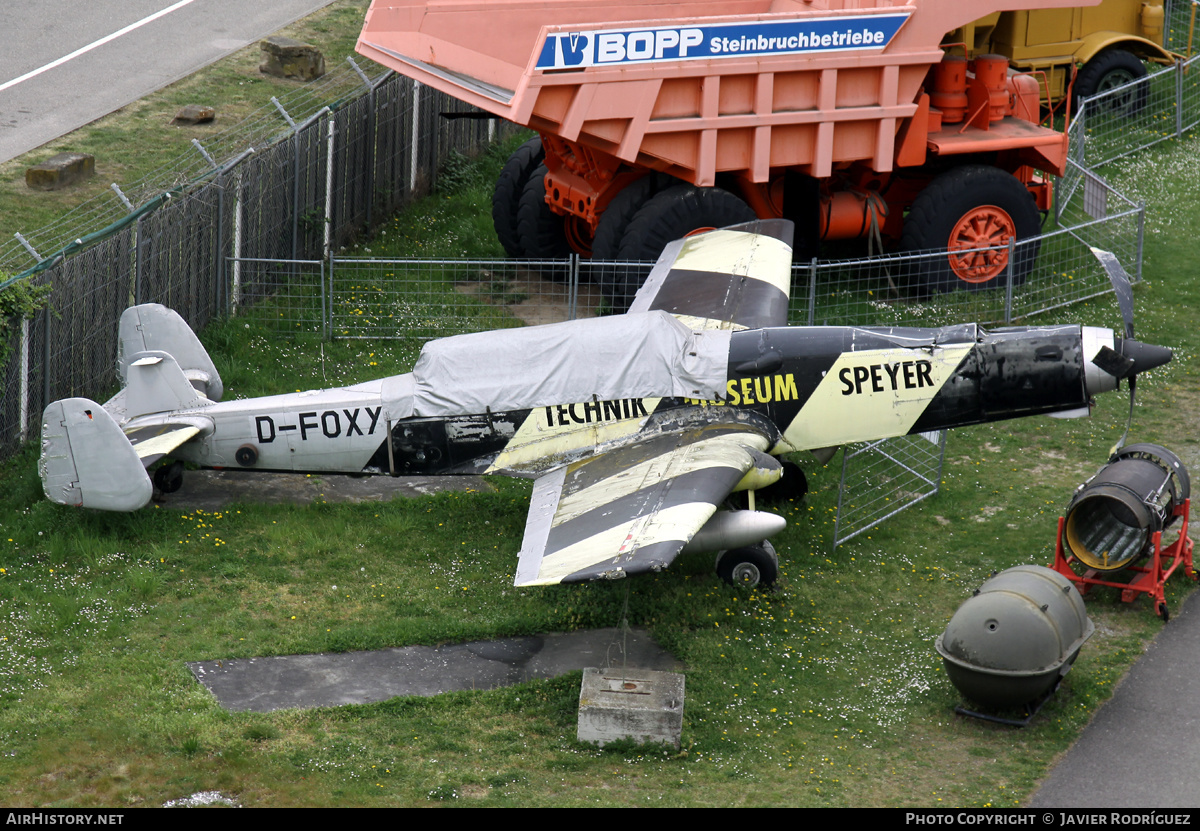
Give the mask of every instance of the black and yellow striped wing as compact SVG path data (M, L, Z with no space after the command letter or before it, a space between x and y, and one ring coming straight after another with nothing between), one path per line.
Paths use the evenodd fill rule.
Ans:
M762 433L745 425L717 424L657 435L551 471L536 480L514 585L538 585L621 577L665 568L713 515L716 509L755 464L755 454L764 452L771 442Z

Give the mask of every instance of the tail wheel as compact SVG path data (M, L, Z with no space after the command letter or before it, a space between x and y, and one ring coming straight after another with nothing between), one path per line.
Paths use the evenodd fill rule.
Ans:
M947 256L914 261L911 280L922 293L960 289L976 290L1004 286L1009 265L1008 243L1014 239L1019 243L1036 238L1040 230L1040 216L1033 198L1021 182L1004 170L984 165L967 165L948 172L935 179L918 195L906 219L901 241L902 250L910 252L945 251ZM1014 286L1023 283L1036 263L1038 242L1029 242L1015 247L1011 273Z
M522 193L532 173L544 161L544 152L540 138L536 137L521 145L509 158L498 177L492 199L492 218L497 237L509 257L525 256L517 233L518 212Z
M167 494L177 492L182 485L184 469L184 464L180 461L173 461L161 465L155 470L152 478L154 486L163 493Z
M753 210L739 197L723 189L680 185L662 191L652 196L631 216L618 252L618 259L654 262L668 243L696 232L752 221L757 218ZM622 285L611 286L610 300L617 311L626 310L649 273L649 268L633 270L626 275Z

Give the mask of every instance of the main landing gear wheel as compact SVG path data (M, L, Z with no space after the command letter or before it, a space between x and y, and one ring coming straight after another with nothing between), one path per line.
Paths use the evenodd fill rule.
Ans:
M655 261L668 243L697 232L752 221L757 218L752 209L736 195L718 188L677 185L653 195L630 219L618 253L618 260ZM611 286L610 301L616 311L626 311L650 271L640 269L627 274L622 286Z
M517 231L518 213L521 195L532 173L545 159L540 137L535 137L521 145L509 158L498 177L493 195L492 206L493 224L499 240L509 257L517 258L525 255L520 243Z
M1121 49L1114 48L1101 52L1085 64L1076 78L1073 90L1074 106L1077 112L1083 99L1111 90L1147 76L1148 72L1141 60L1131 53ZM1128 118L1137 115L1145 108L1148 97L1148 87L1145 83L1131 87L1119 94L1110 95L1092 103L1089 109Z
M1031 195L1015 177L1001 169L984 165L966 165L947 172L932 181L917 197L906 219L900 247L909 252L944 250L946 256L913 261L910 281L920 295L964 289L970 290L1003 287L1009 263L1009 252L1006 246L1014 238L1018 243L1038 237L1041 216ZM1015 246L1012 276L1014 286L1023 283L1032 270L1037 258L1038 243L1026 243Z
M778 557L772 545L767 540L757 545L723 551L718 555L716 566L718 576L727 583L744 588L770 588L776 582L778 575Z

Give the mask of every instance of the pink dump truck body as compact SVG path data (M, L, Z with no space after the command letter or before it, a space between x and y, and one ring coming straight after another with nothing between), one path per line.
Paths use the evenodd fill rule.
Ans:
M621 239L642 204L673 183L729 191L759 217L785 215L788 187L816 205L800 234L825 238L864 236L872 224L882 226L885 238L901 239L903 218L925 185L955 165L993 166L1015 177L1041 208L1049 205L1049 185L1038 172L1058 174L1065 163L1066 137L1039 124L1038 82L1009 72L1005 61L961 63L935 84L933 68L943 62L943 35L992 11L1080 5L1079 0L913 0L907 3L884 0L769 0L587 3L565 0L374 0L358 43L360 53L482 109L539 132L542 146L529 148L497 191L531 227L545 232L549 219L523 195L530 176L544 180L546 210L566 221L565 241L585 253L594 240L607 256L633 253L602 226L609 206L620 206ZM899 169L926 172L918 184L892 182ZM1006 231L1019 236L1019 221L1011 218ZM637 182L654 173L654 185Z

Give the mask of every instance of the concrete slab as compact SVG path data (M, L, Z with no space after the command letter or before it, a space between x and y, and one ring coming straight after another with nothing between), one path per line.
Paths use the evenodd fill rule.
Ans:
M482 476L431 476L394 478L387 476L313 475L289 473L268 473L232 470L185 471L181 488L176 492L159 496L156 504L174 509L191 510L213 510L222 509L234 503L310 504L316 501L335 502L387 501L399 497L410 497L445 491L484 491L490 488Z
M187 665L197 680L213 693L222 707L235 711L267 712L279 709L321 707L375 702L399 696L430 696L452 691L498 688L540 678L549 678L589 667L613 668L625 665L670 672L683 670L679 661L656 645L646 630L636 629L624 634L621 629L609 628L431 647L416 646L365 652L287 656L193 662Z

